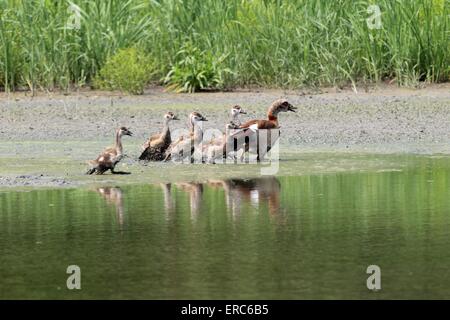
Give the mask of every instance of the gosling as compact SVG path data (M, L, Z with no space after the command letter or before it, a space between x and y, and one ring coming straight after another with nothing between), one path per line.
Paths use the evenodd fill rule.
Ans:
M128 136L132 136L132 132L125 127L121 127L116 130L115 145L112 147L107 148L94 160L87 161L90 167L86 173L90 175L95 173L96 174L102 174L109 170L110 170L112 174L130 174L126 172L119 172L114 170L116 165L120 162L124 155L123 156L122 136L126 135Z
M172 142L170 130L169 126L169 122L173 120L180 120L173 112L169 112L164 115L164 125L161 133L155 134L150 137L142 146L143 151L138 160L156 161L160 161L164 160L166 151Z
M202 122L209 121L203 116L197 112L192 112L189 116L190 127L190 131L188 135L180 137L177 141L173 142L166 151L166 153L164 161L173 160L182 160L187 157L190 157L191 162L193 162L193 157L194 153L200 146L202 144L203 138Z
M230 122L226 125L225 132L229 129L238 129L241 124L239 117L240 114L246 114L242 107L238 105L234 105L231 109L231 117ZM226 140L226 133L216 138L211 139L205 146L207 149L210 145L214 145L218 146L222 145L224 140Z

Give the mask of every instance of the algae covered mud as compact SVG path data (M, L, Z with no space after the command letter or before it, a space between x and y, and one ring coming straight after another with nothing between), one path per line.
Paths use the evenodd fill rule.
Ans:
M416 91L388 89L370 93L330 93L314 95L275 91L174 95L155 90L142 97L98 96L92 93L75 96L27 97L18 95L1 98L0 110L0 241L3 245L0 267L0 298L62 298L226 299L385 298L450 298L449 250L450 222L450 175L449 86ZM269 103L279 96L286 96L299 109L296 115L279 117L282 133L277 174L261 175L261 169L271 164L208 164L141 163L136 160L142 143L152 131L160 128L164 112L172 111L185 118L190 111L199 110L208 116L210 126L220 128L228 119L228 107L237 103L244 107L250 118L263 117ZM118 166L132 175L85 176L86 163L112 142L113 130L119 125L129 126L136 135L123 142L127 157ZM368 265L378 265L381 270L381 290L373 291L366 287ZM68 290L66 269L74 264L81 269L81 290Z

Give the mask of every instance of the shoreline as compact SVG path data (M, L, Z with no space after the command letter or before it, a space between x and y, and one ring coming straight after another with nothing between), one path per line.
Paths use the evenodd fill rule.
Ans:
M175 112L182 120L173 124L172 129L186 128L186 118L191 111L198 110L208 118L207 128L221 129L229 120L229 107L239 103L247 113L242 119L264 118L267 107L272 101L280 97L285 97L298 108L297 113L282 113L279 118L281 129L281 154L296 154L295 159L314 158L314 154L327 154L327 158L357 155L428 155L450 156L450 83L425 89L415 90L389 87L385 90L356 94L349 90L336 93L308 94L274 90L180 94L166 93L160 88L156 88L142 96L102 95L92 92L86 95L23 97L7 98L0 96L0 183L0 187L20 187L27 183L32 187L54 187L77 186L76 181L87 179L79 177L87 160L94 158L105 147L112 143L114 128L121 126L130 126L135 136L124 139L125 152L130 157L126 165L138 171L144 171L136 161L142 142L151 134L159 131L162 125L162 115L169 110ZM186 168L177 168L176 171L186 179L195 179L195 173ZM105 181L132 182L134 178L132 174L128 180L106 177ZM205 165L212 175L221 169ZM150 168L159 166L150 163Z
M92 144L86 152L77 147L78 156L72 157L66 154L63 158L53 154L45 158L34 157L26 159L20 156L10 154L0 157L0 192L29 191L47 189L69 189L114 186L119 186L187 182L205 182L211 179L250 179L268 177L262 173L264 167L276 166L276 172L270 176L278 177L307 176L338 174L343 173L400 171L407 170L411 163L418 160L425 162L436 159L450 163L450 152L418 153L394 152L378 152L359 150L332 150L325 148L296 149L281 148L279 163L265 162L261 163L239 164L230 163L224 164L179 164L155 162L143 163L127 156L119 165L120 170L131 172L131 175L113 175L109 173L98 176L88 176L84 174L87 166L83 158L87 158L93 148ZM46 142L47 147L43 147L41 143L37 143L36 147L41 147L42 153L46 153L48 146L54 151L64 152L64 146L57 147L55 143Z

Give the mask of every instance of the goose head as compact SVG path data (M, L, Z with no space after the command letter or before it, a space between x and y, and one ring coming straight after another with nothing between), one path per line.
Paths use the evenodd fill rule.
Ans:
M296 112L297 107L295 107L291 104L285 99L278 99L273 102L270 108L270 112L271 110L273 114L277 114L280 112L289 112L287 111Z
M231 112L232 118L234 118L238 117L239 114L246 114L246 113L242 108L241 106L237 105L236 105L232 107Z
M168 112L164 115L164 119L167 121L175 120L179 120L179 118L172 112Z
M121 136L125 135L132 136L132 132L127 128L125 127L121 127L117 129L117 131L120 137Z
M199 113L197 112L192 112L189 117L190 121L191 124L194 125L198 124L204 121L209 121L206 118Z

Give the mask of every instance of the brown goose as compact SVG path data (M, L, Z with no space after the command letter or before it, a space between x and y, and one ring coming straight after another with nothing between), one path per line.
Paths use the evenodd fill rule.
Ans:
M230 121L226 126L226 132L227 130L228 129L238 129L241 124L239 117L240 114L246 114L242 107L238 105L234 105L231 109L231 117ZM216 138L211 139L206 145L205 143L205 148L208 148L210 144L211 145L218 145L218 146L222 145L224 141L226 138L226 133Z
M162 132L157 134L152 135L142 146L143 151L138 160L156 161L160 161L164 160L166 150L172 142L171 137L169 126L169 122L172 120L180 120L171 112L167 112L164 117L164 126Z
M203 146L203 155L206 162L215 164L215 160L224 158L226 159L231 152L235 151L236 148L235 143L235 138L231 134L236 128L235 124L229 123L226 126L226 131L219 143L215 142Z
M125 127L121 127L116 130L115 146L107 148L94 160L87 161L91 168L85 173L90 174L96 173L97 174L102 174L109 170L114 174L129 174L125 172L117 172L113 170L117 164L123 157L123 148L121 140L122 136L125 135L132 136L132 133Z
M245 138L244 148L244 152L241 157L241 161L247 151L258 155L257 158L258 162L270 150L275 141L271 141L270 136L268 136L267 143L267 150L259 150L259 135L258 131L264 129L268 130L271 129L279 129L278 114L281 112L289 112L287 111L296 112L297 108L293 106L285 99L279 99L274 101L268 109L267 114L267 120L259 120L257 119L248 121L240 126L238 131L232 134L233 137L239 139Z
M248 131L245 129L250 129L251 131L255 131L259 129L273 129L279 127L278 118L278 114L281 112L288 112L286 111L296 112L297 108L293 106L285 99L278 99L272 103L272 105L268 109L267 114L268 120L250 120L238 127L244 129L243 131Z
M166 153L164 161L173 160L182 160L188 156L193 160L192 155L193 157L194 152L199 146L202 142L203 138L202 122L207 121L207 119L198 112L192 112L189 116L190 127L190 131L188 135L182 136L177 140L173 142L166 151Z

